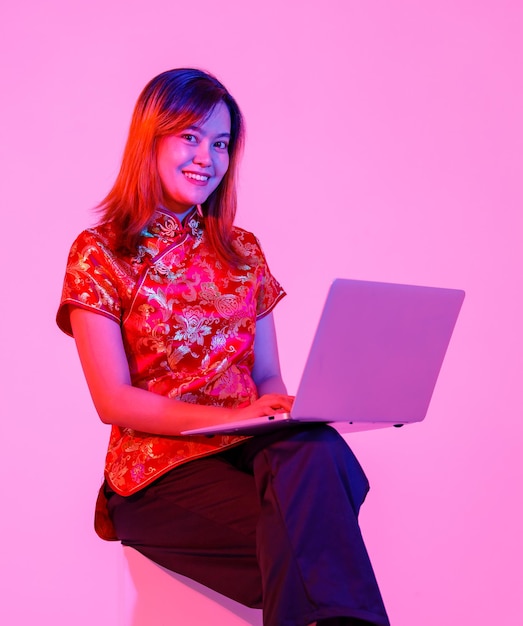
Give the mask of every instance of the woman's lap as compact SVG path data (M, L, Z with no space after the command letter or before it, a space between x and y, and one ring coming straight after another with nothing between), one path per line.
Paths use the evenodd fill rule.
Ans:
M368 489L368 483L358 462L342 438L328 426L291 429L254 438L221 454L189 462L173 470L144 490L126 499L115 494L109 500L109 508L120 539L163 566L194 579L248 606L263 606L266 625L295 626L338 615L346 615L369 620L369 624L385 626L388 622L357 522L357 515Z

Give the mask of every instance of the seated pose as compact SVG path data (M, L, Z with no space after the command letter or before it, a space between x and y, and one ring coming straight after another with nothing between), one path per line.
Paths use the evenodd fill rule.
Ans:
M82 232L71 247L57 322L61 329L74 337L93 402L102 421L111 426L103 483L97 502L94 527L102 538L122 541L164 567L191 578L245 605L263 609L264 626L301 626L334 624L388 626L389 622L357 522L358 512L368 490L367 478L345 441L334 429L322 424L299 426L254 436L182 436L184 430L290 410L293 401L282 383L272 311L285 292L271 273L257 238L233 224L236 207L236 177L244 134L242 117L236 101L214 76L196 69L178 69L162 73L147 84L136 105L119 175L101 206L100 225Z

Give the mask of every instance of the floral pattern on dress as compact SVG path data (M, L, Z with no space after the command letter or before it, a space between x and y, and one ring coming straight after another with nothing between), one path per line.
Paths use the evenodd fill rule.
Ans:
M119 323L129 363L132 384L155 393L194 404L231 407L245 406L256 399L257 393L252 375L256 318L268 314L285 293L270 271L258 241L251 233L235 227L233 240L236 248L245 258L245 263L238 268L224 267L207 242L204 223L194 210L182 223L174 216L160 208L151 224L142 234L136 255L124 257L116 253L117 245L115 234L109 223L84 231L71 246L57 322L61 329L70 335L69 306L77 306L94 311ZM105 476L111 487L123 496L134 493L173 467L191 459L215 453L245 439L239 436L191 437L160 436L112 426L105 466Z

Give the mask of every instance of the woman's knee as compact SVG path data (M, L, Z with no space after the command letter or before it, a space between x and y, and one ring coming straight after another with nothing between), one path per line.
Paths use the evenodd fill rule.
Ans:
M357 514L369 490L369 482L359 462L344 438L334 429L327 425L319 424L308 428L300 429L289 440L297 445L282 449L288 457L283 463L295 468L298 467L300 471L294 472L294 477L298 476L308 485L318 482L326 492L334 492L337 484L350 496L353 508Z

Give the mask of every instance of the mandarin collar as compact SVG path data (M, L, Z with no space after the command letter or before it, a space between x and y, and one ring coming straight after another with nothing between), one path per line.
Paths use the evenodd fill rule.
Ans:
M162 242L167 244L171 243L182 235L188 235L196 237L203 228L203 219L199 216L195 206L181 221L177 215L170 212L162 207L159 207L154 214L150 224L147 229L147 235L156 237Z
M153 262L172 246L177 245L188 238L192 239L192 247L198 246L203 236L204 219L199 216L195 207L181 220L174 214L161 207L155 211L147 228L142 231L140 241L136 255L131 262L136 265Z

